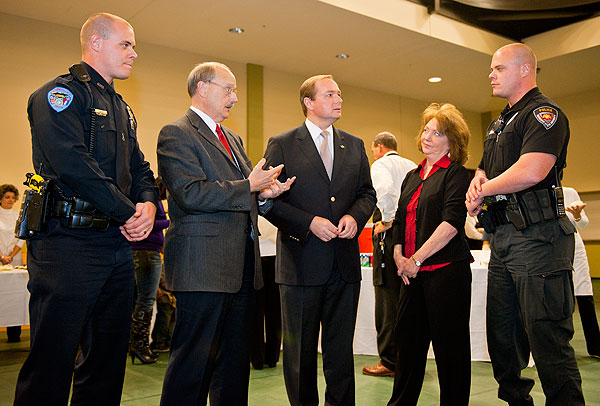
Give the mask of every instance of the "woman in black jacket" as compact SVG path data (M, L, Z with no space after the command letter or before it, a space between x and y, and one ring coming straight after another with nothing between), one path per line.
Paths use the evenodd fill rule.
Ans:
M422 125L417 145L426 158L404 180L393 227L394 258L404 284L401 289L395 334L397 341L397 365L392 396L388 405L416 405L424 378L428 348L432 341L437 366L440 391L440 405L468 405L470 389L470 336L469 327L471 292L471 278L470 263L472 259L465 236L464 227L466 216L465 197L470 181L467 171L462 165L467 161L470 133L462 114L451 104L433 104L428 106L422 114Z

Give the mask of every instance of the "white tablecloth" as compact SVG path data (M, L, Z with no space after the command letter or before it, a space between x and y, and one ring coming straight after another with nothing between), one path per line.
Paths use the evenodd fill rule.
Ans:
M486 337L486 319L485 314L487 286L487 264L489 260L489 251L471 251L476 261L471 264L472 278L472 294L470 323L471 337L471 359L475 361L489 361ZM375 323L374 318L374 288L372 282L372 268L363 266L361 287L354 343L354 354L378 355L377 348ZM434 356L430 347L429 358Z
M28 274L26 270L0 270L0 327L23 325L29 325L29 314L28 310L29 294L27 290Z

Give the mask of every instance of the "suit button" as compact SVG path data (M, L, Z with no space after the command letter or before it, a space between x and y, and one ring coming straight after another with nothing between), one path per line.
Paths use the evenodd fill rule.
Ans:
M334 196L333 196L330 198L331 202L335 202L335 200L336 200Z

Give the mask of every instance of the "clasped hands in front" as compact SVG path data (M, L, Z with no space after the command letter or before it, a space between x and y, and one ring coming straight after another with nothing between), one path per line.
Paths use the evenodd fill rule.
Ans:
M398 244L394 246L394 253L393 257L397 268L397 273L401 278L405 285L409 285L410 283L409 278L415 278L419 270L415 263L411 258L407 258L403 256L402 251L402 246Z
M483 204L482 185L489 180L483 175L479 174L473 178L467 191L465 204L469 215L475 216L481 212Z
M283 163L275 167L270 166L268 170L262 169L266 162L266 158L262 158L253 169L248 177L251 192L260 192L258 196L259 200L272 199L289 190L296 177L289 178L283 183L278 180L278 178L284 166Z
M352 239L356 235L358 228L355 219L350 215L346 213L340 220L337 226L336 226L329 220L323 217L315 216L312 220L309 228L312 233L324 242L327 242L335 238Z
M125 223L124 225L120 226L120 230L127 240L131 242L140 241L147 238L153 227L155 215L157 208L152 202L145 202L141 203L137 203L135 207L136 211Z

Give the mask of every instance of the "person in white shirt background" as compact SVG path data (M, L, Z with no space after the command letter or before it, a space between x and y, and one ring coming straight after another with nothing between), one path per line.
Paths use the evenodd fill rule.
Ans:
M14 186L9 184L0 185L0 199L1 204L0 211L0 261L1 265L13 265L11 266L23 265L22 253L20 251L24 244L25 240L20 240L15 237L15 227L18 216L18 212L12 208L17 200L19 195L18 189ZM21 326L7 327L8 342L20 342Z
M23 265L22 255L20 251L26 241L17 239L14 234L17 217L18 219L18 211L13 210L14 203L17 201L19 193L15 186L9 184L5 184L0 187L1 206L0 211L0 260L2 265Z
M593 357L600 358L600 331L595 311L592 284L588 260L584 244L579 232L575 234L575 251L573 267L574 268L573 277L575 295L583 328L588 354ZM582 202L576 190L569 187L563 187L564 198L567 215L571 222L579 229L585 228L588 224L589 220L585 213L584 208L587 204Z
M398 296L400 292L401 279L397 275L397 268L393 258L393 251L391 243L391 233L386 233L392 226L392 222L396 213L402 183L407 173L416 168L416 164L410 160L400 156L397 151L397 140L392 133L385 131L378 134L372 142L371 148L375 162L371 165L371 174L372 182L377 194L377 202L373 217L373 283L375 291L375 321L377 333L377 345L380 361L375 366L366 366L362 369L363 374L374 376L390 376L394 374L396 363L396 351L393 331L398 311Z

